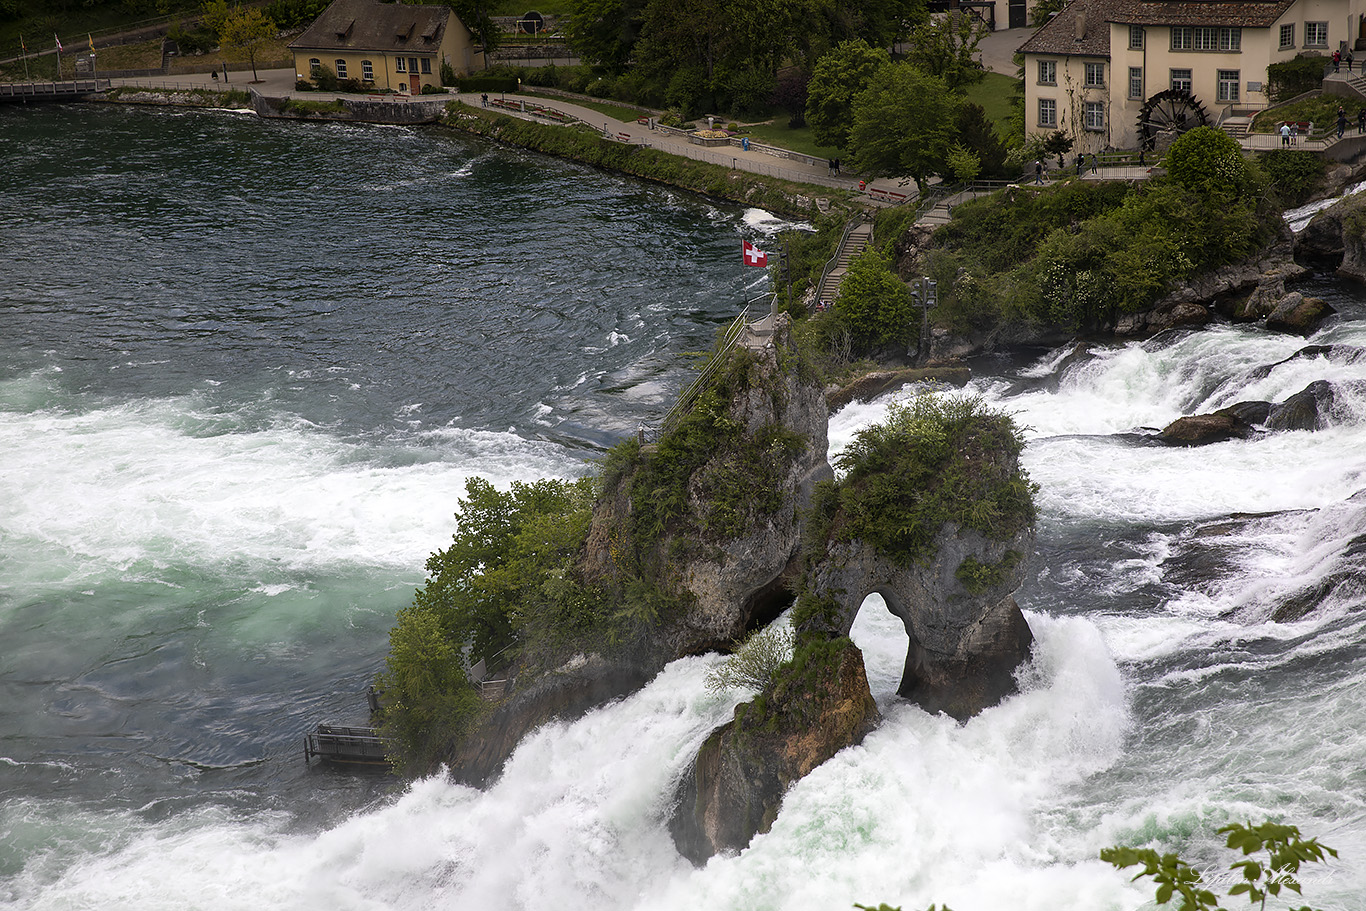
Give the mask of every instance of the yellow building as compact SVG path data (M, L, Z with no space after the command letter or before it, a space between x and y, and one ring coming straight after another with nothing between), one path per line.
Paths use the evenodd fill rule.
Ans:
M449 7L379 2L375 0L335 0L289 47L293 54L297 78L312 80L324 66L342 80L355 79L367 89L382 89L419 94L425 86L441 87L441 64L449 64L457 74L468 74L483 67L483 54L469 30Z
M1322 55L1326 61L1333 51L1357 48L1366 33L1366 0L1074 0L1018 49L1025 59L1026 134L1045 134L1059 129L1075 140L1075 151L1090 153L1108 148L1132 148L1151 141L1167 127L1179 130L1201 123L1216 125L1223 117L1267 107L1267 66L1307 54Z

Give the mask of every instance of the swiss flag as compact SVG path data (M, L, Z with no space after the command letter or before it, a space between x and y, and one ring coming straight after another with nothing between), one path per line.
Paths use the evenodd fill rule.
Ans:
M763 267L767 265L767 256L765 252L747 241L743 241L743 259L745 263L749 265Z

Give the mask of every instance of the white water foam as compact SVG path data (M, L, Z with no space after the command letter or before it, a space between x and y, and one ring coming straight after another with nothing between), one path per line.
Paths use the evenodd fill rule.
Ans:
M416 567L454 531L453 514L467 478L478 474L503 487L514 479L577 476L584 467L553 445L530 442L513 434L445 428L375 446L341 440L322 429L282 416L278 427L244 432L214 432L233 423L220 416L194 417L194 402L169 399L110 405L79 413L38 410L0 413L0 534L13 552L46 553L78 574L116 573L139 561L207 566L230 561L285 569L349 563L364 566Z
M7 908L196 909L403 909L496 907L594 911L621 909L826 909L879 900L914 908L945 900L960 910L1135 907L1137 901L1125 878L1093 859L1109 833L1103 819L1077 820L1054 809L1079 782L1116 761L1127 723L1121 679L1090 623L1030 616L1039 638L1035 661L1022 675L1023 693L962 726L901 703L889 705L885 723L861 745L843 751L790 790L774 829L736 857L718 857L696 871L678 856L665 827L676 782L711 729L728 718L735 700L708 692L704 680L716 657L681 659L639 692L570 724L550 723L522 742L500 780L483 793L435 779L417 782L400 798L317 835L288 834L277 814L236 821L218 810L197 811L150 824L133 815L121 819L69 869L55 870L35 859L1 899Z

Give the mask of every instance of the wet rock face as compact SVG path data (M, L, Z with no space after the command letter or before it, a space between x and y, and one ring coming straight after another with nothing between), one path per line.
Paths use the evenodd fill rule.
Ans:
M1157 440L1167 445L1180 446L1197 446L1237 439L1247 439L1255 434L1255 428L1232 412L1222 411L1217 413L1182 417L1171 423L1157 435Z
M1269 430L1317 430L1327 425L1335 400L1335 392L1331 383L1322 380L1316 381L1278 405L1271 406L1265 423Z
M897 565L863 542L832 543L809 577L811 593L831 607L824 617L813 621L810 628L846 636L867 594L878 593L902 622L910 639L899 694L930 712L941 712L963 721L1016 692L1015 670L1029 658L1033 636L1012 595L1021 583L1027 555L1033 552L1033 526L1002 542L947 523L935 543L933 557L907 568ZM963 573L964 566L976 568L974 573Z
M712 732L679 786L676 806L668 827L681 854L698 866L717 853L743 850L757 834L768 832L777 816L785 791L795 782L845 747L860 742L881 720L870 693L860 650L844 639L812 656L785 685L781 682L761 699L739 706L732 721Z

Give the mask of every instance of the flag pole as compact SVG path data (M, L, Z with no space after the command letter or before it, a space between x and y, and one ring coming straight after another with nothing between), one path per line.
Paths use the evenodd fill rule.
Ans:
M31 82L31 78L29 74L29 69L27 61L27 54L26 45L21 35L21 48L25 71L25 82Z

